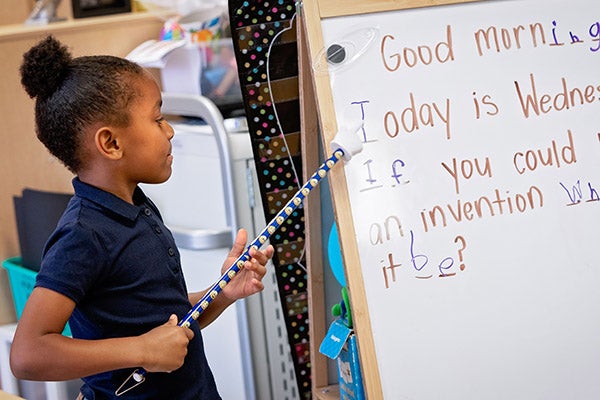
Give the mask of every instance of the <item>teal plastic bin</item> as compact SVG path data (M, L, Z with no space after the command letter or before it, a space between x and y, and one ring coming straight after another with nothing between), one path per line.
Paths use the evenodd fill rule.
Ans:
M21 266L21 257L15 257L4 260L2 263L3 268L7 271L17 318L19 320L25 306L26 302L33 290L35 283L37 272L28 268ZM66 336L71 336L70 326L67 324L62 334Z

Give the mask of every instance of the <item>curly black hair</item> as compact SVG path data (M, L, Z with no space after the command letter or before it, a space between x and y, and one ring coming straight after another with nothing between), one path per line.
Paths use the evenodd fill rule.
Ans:
M29 96L36 99L35 108L36 132L39 139L53 155L59 159L72 172L77 173L84 164L80 143L84 132L91 125L98 122L120 126L126 126L129 122L128 106L136 95L133 77L142 76L144 71L141 66L125 59L112 56L88 56L73 58L68 48L62 44L52 36L48 36L25 53L20 70L22 84Z

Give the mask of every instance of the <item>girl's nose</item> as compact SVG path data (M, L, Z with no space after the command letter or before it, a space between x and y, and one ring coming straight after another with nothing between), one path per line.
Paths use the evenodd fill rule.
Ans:
M167 131L168 139L171 140L174 136L175 132L172 126L167 122Z

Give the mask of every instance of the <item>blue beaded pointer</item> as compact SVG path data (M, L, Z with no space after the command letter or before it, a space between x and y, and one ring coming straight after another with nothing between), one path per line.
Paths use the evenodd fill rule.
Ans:
M350 159L343 149L339 148L333 152L332 156L326 160L312 176L288 202L246 249L244 253L233 263L221 277L193 307L177 325L188 328L192 322L197 320L203 311L207 309L210 304L222 290L236 275L243 267L245 262L251 259L249 252L251 248L259 249L281 225L302 203L311 190L315 188L319 183L327 174L332 167L342 158ZM123 382L115 392L116 396L120 396L138 386L145 381L147 372L142 368L138 368Z

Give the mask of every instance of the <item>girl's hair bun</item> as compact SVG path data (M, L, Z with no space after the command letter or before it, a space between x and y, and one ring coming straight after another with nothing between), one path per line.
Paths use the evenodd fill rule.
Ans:
M20 69L21 77L21 82L27 93L32 98L48 98L58 89L65 78L68 72L69 65L72 60L72 56L66 46L62 46L53 36L49 36L43 40L26 52L23 57L23 62Z

